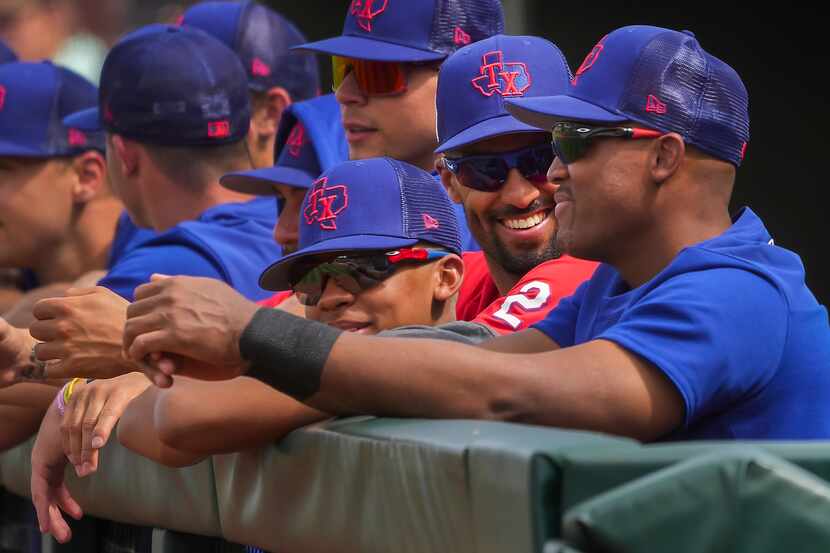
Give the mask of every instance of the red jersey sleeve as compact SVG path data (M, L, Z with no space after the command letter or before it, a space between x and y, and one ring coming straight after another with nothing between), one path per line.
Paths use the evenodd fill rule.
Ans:
M498 298L487 306L472 322L483 323L502 335L522 330L543 319L559 302L562 298L570 296L580 284L591 277L599 263L579 259L568 256L564 256L541 264L530 271L503 297Z
M271 308L276 308L294 293L291 291L282 291L277 293L271 297L257 302L261 306Z
M497 288L490 275L489 269L483 252L467 252L463 253L464 269L464 276L456 304L456 318L460 321L471 321L489 305L500 296Z

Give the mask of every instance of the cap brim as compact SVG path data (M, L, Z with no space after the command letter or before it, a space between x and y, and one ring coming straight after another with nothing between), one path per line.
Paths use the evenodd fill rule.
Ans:
M563 95L515 99L505 100L505 106L508 112L519 120L543 130L550 130L557 121L587 121L592 122L615 123L630 120L629 117L622 116L575 97Z
M63 119L63 124L67 127L75 128L82 131L95 132L99 132L103 130L103 126L100 122L99 108L91 108L71 114Z
M315 177L308 173L299 169L278 166L261 169L227 174L220 178L220 184L228 189L247 194L262 195L274 195L274 185L284 185L292 187L306 189L310 187Z
M508 134L542 132L539 128L529 125L518 120L510 115L501 115L484 121L483 121L459 133L440 144L434 153L441 153L466 146L473 143L491 138Z
M297 263L314 256L326 254L344 253L358 251L391 250L412 246L417 243L417 239L376 235L351 235L327 240L323 240L284 257L267 268L260 277L259 284L263 289L274 291L288 290L290 286L288 279L291 270Z
M340 36L301 45L291 48L291 50L311 51L331 55L374 61L417 62L440 60L445 58L446 54L401 45L380 40L351 36Z
M15 157L51 157L52 154L46 153L35 148L28 147L17 143L0 140L0 156Z

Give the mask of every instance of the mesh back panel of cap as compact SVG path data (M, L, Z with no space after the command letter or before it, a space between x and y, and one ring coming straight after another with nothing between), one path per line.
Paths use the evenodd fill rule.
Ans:
M500 0L437 0L430 40L430 50L443 53L449 55L466 43L455 43L455 31L457 27L470 36L470 42L475 42L504 32L504 16Z
M243 59L243 64L249 76L249 87L262 92L273 86L280 86L288 90L294 102L315 97L320 89L318 64L315 55L302 52L290 52L290 48L307 42L306 38L293 23L266 7L256 3L249 3L242 17L236 50ZM268 64L270 71L267 75L257 75L252 73L253 61L256 56Z
M457 253L461 253L461 242L458 222L450 200L442 185L432 176L413 166L395 161L389 160L399 179L401 190L401 206L406 234L411 237L438 245ZM438 222L438 228L427 228L425 214Z
M667 132L676 132L682 135L685 141L720 159L739 164L742 145L748 138L748 124L746 92L740 80L731 68L704 52L694 37L668 32L656 37L643 49L618 110L644 125ZM646 111L648 96L654 96L665 105L665 111L660 113Z

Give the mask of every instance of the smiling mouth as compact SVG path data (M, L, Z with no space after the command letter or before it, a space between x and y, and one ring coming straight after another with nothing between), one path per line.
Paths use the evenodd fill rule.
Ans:
M507 218L499 219L500 223L507 228L513 230L525 230L533 228L543 223L548 217L552 210L550 208L527 216L516 218Z
M368 329L371 323L362 323L347 321L333 321L335 322L329 323L329 325L344 331L354 333L359 333Z

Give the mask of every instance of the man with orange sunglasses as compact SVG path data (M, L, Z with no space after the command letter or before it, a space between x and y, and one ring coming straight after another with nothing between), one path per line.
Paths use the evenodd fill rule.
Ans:
M334 89L339 103L351 160L385 156L404 161L433 172L437 144L435 103L439 65L453 52L466 45L503 32L504 18L501 3L495 0L355 0L349 6L341 36L303 45L298 48L332 55ZM479 250L478 246L467 228L462 207L456 206L465 250Z

